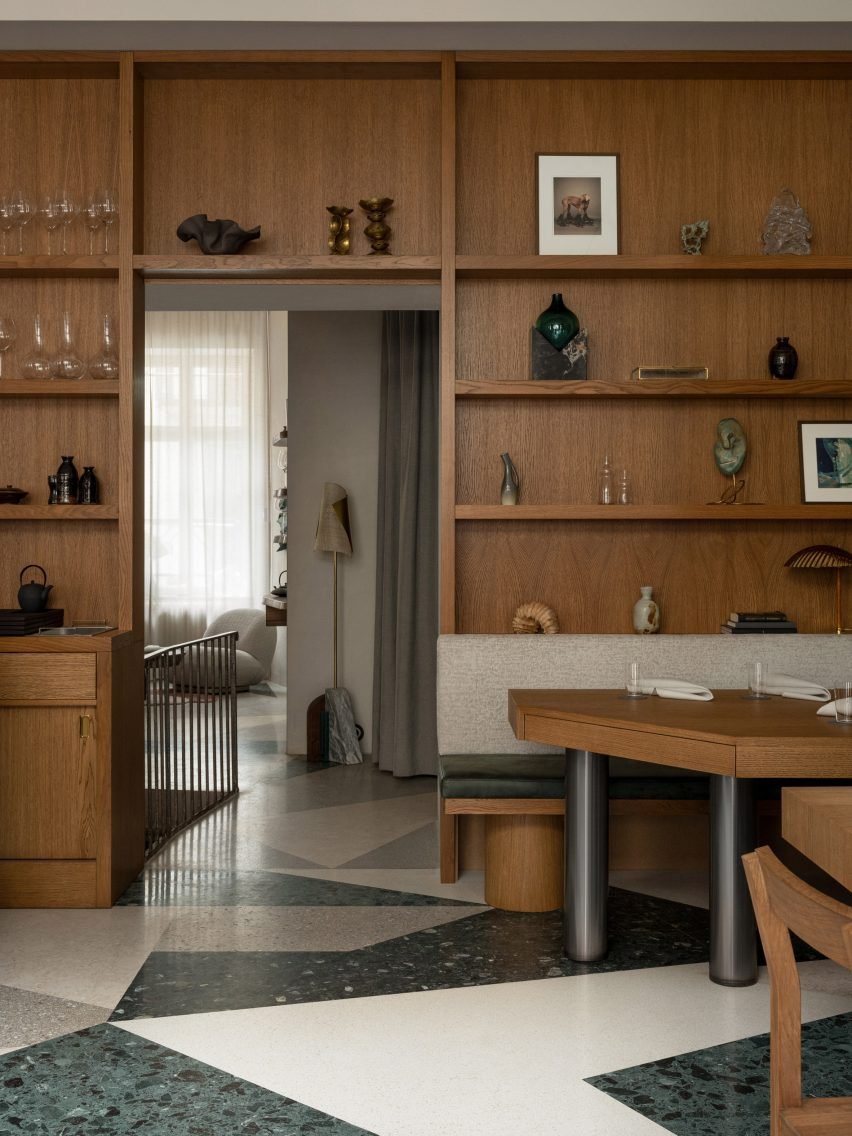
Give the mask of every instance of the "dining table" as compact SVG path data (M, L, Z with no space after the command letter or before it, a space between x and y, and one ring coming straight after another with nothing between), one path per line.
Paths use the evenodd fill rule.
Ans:
M607 954L608 840L608 757L615 757L708 774L710 783L710 979L725 986L747 986L757 981L756 931L750 898L740 857L755 847L754 782L763 779L797 780L852 779L852 727L817 714L817 702L778 696L754 699L745 690L715 690L710 701L658 697L628 698L623 690L577 689L513 689L508 692L508 717L517 739L565 748L566 758L563 951L578 962L597 962Z

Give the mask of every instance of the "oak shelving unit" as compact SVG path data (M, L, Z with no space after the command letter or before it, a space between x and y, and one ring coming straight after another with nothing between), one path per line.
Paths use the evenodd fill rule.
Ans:
M852 57L847 53L142 52L0 54L0 108L5 152L16 155L15 179L34 187L66 183L79 194L100 182L118 183L121 210L118 252L112 256L0 257L0 309L18 322L19 338L0 388L4 457L0 478L31 490L31 504L0 509L3 564L45 563L67 620L103 618L120 630L88 641L0 640L0 752L20 753L16 774L0 770L0 799L19 800L30 755L82 754L63 732L82 706L94 707L98 735L83 754L93 775L75 827L59 817L55 848L27 845L24 805L0 827L0 902L109 903L141 862L142 551L144 283L150 281L441 283L441 631L506 633L517 604L534 598L553 604L566 632L625 632L639 584L655 584L667 632L712 632L734 606L785 606L805 632L825 630L825 589L815 573L783 571L786 556L810 542L848 545L852 507L801 504L796 423L800 420L852 420L852 363L846 335L852 296L852 210L850 204ZM536 152L619 152L621 256L537 256ZM100 312L117 315L121 369L117 382L29 383L14 375L34 311L53 316L70 309L84 355L93 353ZM590 330L590 379L584 383L532 383L528 371L528 327L557 290ZM375 193L392 195L392 257L369 257L359 210L352 214L353 256L328 257L326 205ZM814 224L814 253L805 257L760 257L758 232L770 201L785 183L797 191ZM3 683L25 656L48 686L55 669L71 667L73 696L34 742L28 700L4 698ZM175 237L179 220L198 211L262 226L262 240L235 257L205 257ZM711 454L718 419L739 416L748 433L747 496L762 505L706 506L723 488ZM65 446L98 467L104 504L57 511L37 498ZM630 470L634 505L596 506L597 468L605 453ZM802 358L795 382L772 382L766 372L766 353L778 334L790 335ZM633 366L695 363L710 366L707 382L632 382ZM508 448L521 472L521 506L499 506L499 454ZM680 254L679 225L705 215L712 220L705 256ZM1 606L14 606L17 572L0 578ZM336 129L344 106L349 128Z

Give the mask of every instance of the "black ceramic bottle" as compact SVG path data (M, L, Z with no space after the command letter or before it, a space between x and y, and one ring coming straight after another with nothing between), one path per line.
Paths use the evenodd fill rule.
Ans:
M796 350L789 342L788 337L777 337L776 345L770 350L768 357L768 364L770 373L773 377L781 379L793 379L797 368L798 358Z
M76 504L78 500L79 477L78 472L73 462L73 456L63 456L62 461L57 471L58 504Z
M99 483L93 471L94 467L88 466L84 466L84 470L79 480L78 495L78 503L87 505L99 503Z

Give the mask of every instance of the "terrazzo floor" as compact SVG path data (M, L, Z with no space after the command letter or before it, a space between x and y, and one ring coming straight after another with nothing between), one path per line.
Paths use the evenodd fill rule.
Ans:
M285 703L281 691L270 688L239 697L241 795L168 845L111 911L0 911L0 1133L174 1136L652 1136L768 1136L768 990L764 975L754 988L724 989L707 981L706 880L686 873L617 873L611 879L609 956L600 964L580 966L562 958L558 915L513 915L484 906L481 873L467 872L455 886L438 882L434 780L396 780L370 766L323 766L284 756ZM822 959L802 963L806 1090L822 1094L852 1094L852 981L847 973Z

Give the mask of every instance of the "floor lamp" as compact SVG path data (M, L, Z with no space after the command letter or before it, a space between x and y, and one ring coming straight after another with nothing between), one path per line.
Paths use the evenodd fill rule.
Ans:
M842 634L852 630L842 626L842 591L841 572L852 566L852 554L838 547L825 545L808 546L793 554L785 563L784 567L797 568L829 568L835 570L835 634Z
M346 490L336 483L325 483L318 517L314 551L331 553L333 568L333 685L325 694L329 731L329 761L345 764L354 764L362 761L362 757L349 692L338 686L338 554L350 556L353 552Z

